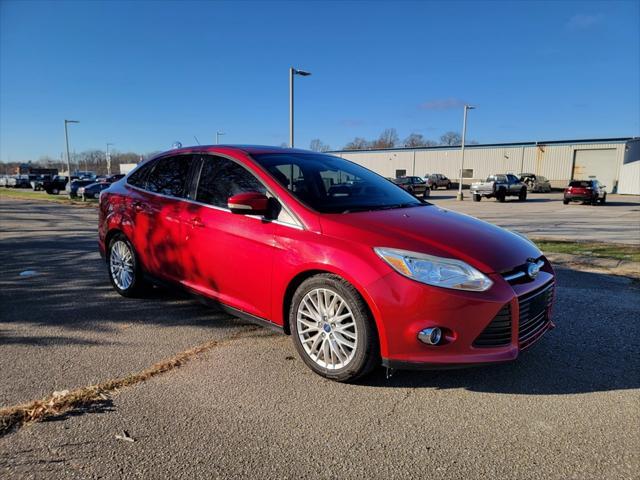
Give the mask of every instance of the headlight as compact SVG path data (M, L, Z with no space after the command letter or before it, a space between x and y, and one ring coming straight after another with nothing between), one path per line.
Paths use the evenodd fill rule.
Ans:
M475 268L460 260L438 257L420 253L391 248L377 247L373 250L397 272L411 279L430 285L446 288L470 291L485 291L491 287L493 283L489 278Z

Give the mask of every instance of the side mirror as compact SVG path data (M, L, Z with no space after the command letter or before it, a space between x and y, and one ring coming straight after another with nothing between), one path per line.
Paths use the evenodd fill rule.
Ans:
M267 196L258 192L243 192L229 197L227 204L230 211L236 214L259 215L264 215L268 213L269 207L269 200Z

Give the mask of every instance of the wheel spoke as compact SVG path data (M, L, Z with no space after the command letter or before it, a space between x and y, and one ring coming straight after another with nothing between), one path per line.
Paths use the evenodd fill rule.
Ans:
M351 349L355 349L355 341L353 341L347 338L343 335L343 332L334 332L334 336L336 340L339 344L343 345Z
M329 288L317 288L308 292L299 303L296 317L297 333L303 349L311 360L320 367L331 370L335 370L343 368L353 360L357 346L357 326L349 304L336 292Z

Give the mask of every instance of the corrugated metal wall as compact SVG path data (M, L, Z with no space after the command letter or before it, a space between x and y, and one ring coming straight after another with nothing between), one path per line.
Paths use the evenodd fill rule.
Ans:
M624 156L625 143L578 143L574 144L531 145L496 147L466 146L464 168L473 170L473 177L464 183L483 179L492 174L499 173L532 173L546 177L550 180L554 188L564 187L572 177L575 150L594 149L615 149L617 160L615 178L618 179ZM442 173L455 181L459 176L461 152L459 147L445 148L399 150L341 151L334 154L358 163L386 177L395 177L396 170L405 169L408 175L423 176L428 173ZM620 193L638 193L635 189L627 190L626 182L618 189ZM614 184L607 189L613 192Z

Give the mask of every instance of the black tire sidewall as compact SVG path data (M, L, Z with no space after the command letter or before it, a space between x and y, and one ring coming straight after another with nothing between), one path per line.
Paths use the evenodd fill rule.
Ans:
M379 348L377 331L365 302L353 286L340 277L332 274L320 274L305 280L298 288L293 296L289 313L289 324L292 338L295 348L306 365L317 374L335 381L346 382L353 381L365 375L379 364ZM357 341L358 345L354 357L348 365L338 370L329 370L318 365L309 357L301 343L298 334L296 317L298 308L305 295L316 288L325 288L330 289L339 294L348 304L354 317L357 329Z

